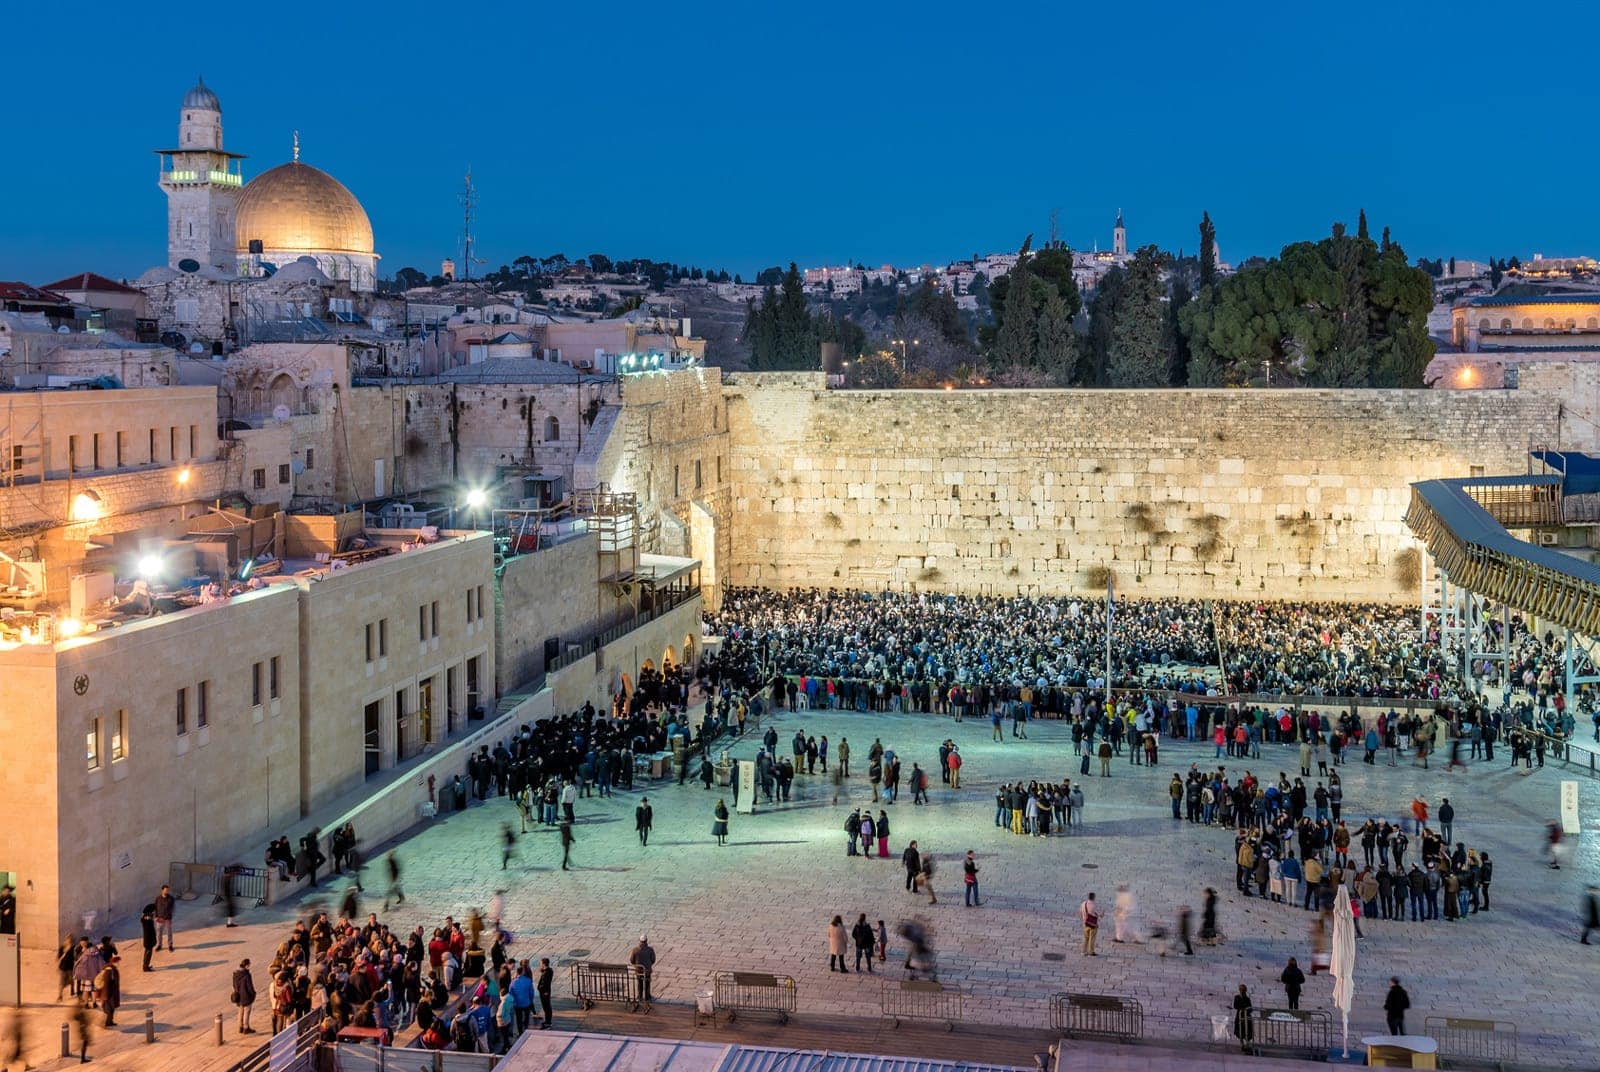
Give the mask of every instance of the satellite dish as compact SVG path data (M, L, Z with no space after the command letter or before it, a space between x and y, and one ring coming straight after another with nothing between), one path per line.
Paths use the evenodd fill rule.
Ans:
M274 419L281 421L285 421L289 419L292 414L290 408L286 405L280 404L275 406L272 412Z
M201 266L198 261L191 258L184 258L179 261L177 265L178 270L183 272L192 274L198 272Z

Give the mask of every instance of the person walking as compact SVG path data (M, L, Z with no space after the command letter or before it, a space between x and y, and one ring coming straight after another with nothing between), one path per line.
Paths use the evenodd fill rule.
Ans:
M1135 940L1133 936L1132 918L1135 908L1135 898L1127 884L1119 884L1114 906L1114 943L1121 944Z
M517 835L508 823L503 823L501 832L503 841L502 860L502 870L506 870L510 859L516 856L516 845Z
M978 877L979 867L976 863L974 851L968 849L963 865L966 894L966 907L981 906Z
M71 1015L75 1027L79 1043L80 1063L89 1063L87 1052L89 1047L92 1028L88 1013L88 1006L81 1002L75 1002Z
M154 918L157 934L155 948L159 951L162 938L165 937L168 952L174 952L173 924L176 900L168 885L163 884L154 903Z
M1180 905L1178 912L1178 941L1184 946L1184 955L1189 956L1194 955L1191 942L1192 924L1192 911L1188 905Z
M1447 846L1452 843L1453 820L1455 816L1455 811L1448 797L1444 797L1438 810L1437 816L1443 841Z
M1388 1031L1393 1036L1406 1035L1404 1022L1405 1012L1410 1006L1409 994L1402 988L1398 977L1391 977L1391 985L1386 995L1383 1006L1385 1011Z
M252 1009L257 996L251 971L249 958L244 958L233 974L231 999L238 1009L238 1030L240 1034L252 1034L257 1032L250 1026Z
M878 842L878 857L886 860L889 855L889 844L890 826L886 811L880 810L875 829Z
M729 830L729 812L724 800L719 799L714 809L714 820L712 830L713 835L716 839L719 846L725 845Z
M1280 980L1284 986L1287 999L1288 1008L1292 1010L1298 1010L1301 992L1306 980L1304 973L1298 966L1296 958L1290 957L1286 966L1280 976Z
M158 937L158 927L155 917L156 905L152 903L144 906L141 917L141 924L143 944L143 956L142 971L149 972L153 970L151 966L152 955L157 947Z
M1095 948L1099 922L1099 912L1095 900L1095 894L1090 892L1080 906L1080 919L1083 927L1082 952L1084 956L1098 956Z
M642 797L635 813L637 831L641 846L647 846L649 837L653 824L653 810L647 797Z
M849 973L845 963L845 958L849 942L849 937L843 924L841 915L835 914L827 929L827 936L830 972L837 972Z
M117 1009L120 1005L120 956L112 955L100 970L94 981L95 995L104 1014L103 1026L108 1027L116 1026L114 1017Z
M400 863L395 853L391 852L386 858L388 877L388 887L383 905L383 912L388 913L390 900L395 899L397 904L405 904L405 896L400 884L401 878Z
M871 925L867 920L865 914L860 913L851 933L855 947L855 969L858 974L861 970L863 959L865 959L867 974L873 974L873 953L876 942L876 935Z
M958 749L952 747L948 760L949 785L951 789L959 789L961 771L964 761Z
M1102 738L1097 753L1100 765L1100 773L1102 777L1111 777L1110 765L1113 754L1112 744L1108 739Z
M560 825L560 838L562 849L561 869L565 871L570 869L569 863L570 859L570 850L575 840L573 825L570 821L563 821Z
M916 884L916 880L921 871L922 864L917 841L911 840L901 856L906 875L905 882L905 891L912 892Z
M537 982L537 991L543 1016L541 1029L546 1030L551 1028L553 1019L552 1014L552 1003L553 971L550 958L541 958Z

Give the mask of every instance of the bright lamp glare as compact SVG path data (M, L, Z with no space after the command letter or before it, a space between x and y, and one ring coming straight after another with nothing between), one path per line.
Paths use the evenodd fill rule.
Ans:
M145 555L138 560L137 567L138 574L145 579L154 579L161 574L163 567L162 559L155 555Z
M487 493L482 489L472 489L467 493L466 502L470 508L477 508L482 506L487 500Z
M103 503L94 491L78 493L74 498L70 508L70 521L89 521L96 520L102 517L104 513Z

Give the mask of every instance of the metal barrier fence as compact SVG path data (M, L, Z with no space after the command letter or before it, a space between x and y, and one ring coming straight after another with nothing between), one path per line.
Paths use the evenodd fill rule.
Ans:
M687 602L700 593L698 589L679 591L666 591L657 593L657 605L603 631L580 640L563 639L563 652L546 664L545 674L552 674L583 658L588 657L631 632L654 621Z
M945 1023L948 1030L953 1030L955 1023L963 1019L963 991L958 987L927 980L906 980L898 982L885 981L880 992L881 1013L883 1018L891 1020L896 1028L902 1020L926 1020Z
M796 983L792 977L758 973L718 971L714 976L714 1009L727 1012L730 1023L740 1011L769 1012L776 1013L781 1024L786 1024L797 1007Z
M1515 1024L1496 1020L1438 1016L1427 1016L1424 1023L1424 1034L1437 1041L1439 1057L1465 1063L1505 1064L1517 1061L1518 1030Z
M1057 993L1052 996L1050 1006L1050 1025L1052 1029L1072 1038L1101 1038L1127 1042L1139 1041L1144 1035L1144 1019L1142 1003L1134 999L1108 995L1077 993Z
M1287 1055L1327 1061L1331 1043L1331 1016L1325 1010L1296 1010L1261 1007L1251 1009L1250 1020L1251 1039L1244 1042L1245 1048L1258 1055Z
M169 883L176 898L191 899L202 897L214 898L219 892L220 869L217 865L188 862L171 862L169 866Z
M316 1067L319 1028L326 1013L324 1008L318 1007L300 1019L288 1025L241 1060L230 1066L226 1072L310 1072Z
M332 1067L341 1072L488 1072L500 1062L500 1055L444 1051L431 1051L414 1048L387 1047L350 1043L340 1043L322 1048L333 1055Z
M228 866L223 869L222 881L227 885L217 893L218 899L223 898L230 887L235 898L251 900L255 906L259 907L267 904L266 895L267 871L263 868L236 866Z
M570 970L571 993L586 1011L599 1001L627 1004L630 1011L638 1011L641 1005L649 1012L650 1002L645 996L643 971L634 966L625 964L610 964L586 961L574 963Z

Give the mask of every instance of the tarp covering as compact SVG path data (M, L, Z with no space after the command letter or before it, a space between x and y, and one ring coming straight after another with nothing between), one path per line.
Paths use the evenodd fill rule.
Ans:
M1563 475L1563 496L1600 492L1600 457L1583 453L1545 450L1531 451L1533 457Z

